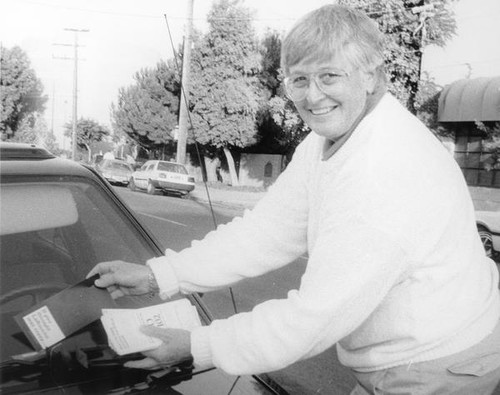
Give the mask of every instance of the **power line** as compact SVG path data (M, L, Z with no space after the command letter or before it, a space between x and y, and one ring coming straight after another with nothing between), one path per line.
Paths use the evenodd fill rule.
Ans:
M74 7L56 4L51 4L41 1L25 0L26 3L38 5L46 7L57 8L72 11L115 16L119 17L138 18L158 19L162 18L164 13L154 14L145 14L102 10L90 8ZM232 18L219 17L215 18L211 18L212 20L223 21L251 21L260 24L268 22L285 22L283 21L293 22L299 19L301 17L252 17ZM370 10L365 12L368 16L379 15L388 15L400 11L401 9L382 9L378 10ZM494 14L483 15L479 14L456 18L457 23L464 20L487 18L490 19L499 15L498 13ZM174 16L170 14L169 17L170 20L175 20L188 21L186 20L207 22L207 17L196 17ZM409 8L405 11L412 11Z

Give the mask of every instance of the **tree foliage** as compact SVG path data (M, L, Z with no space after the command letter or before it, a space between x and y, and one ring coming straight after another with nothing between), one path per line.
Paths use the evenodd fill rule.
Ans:
M259 55L250 11L239 4L239 0L220 0L213 4L208 16L209 30L196 43L192 53L191 70L190 109L192 113L193 129L193 137L199 143L215 151L222 150L226 156L233 184L237 184L231 150L237 148L242 148L255 144L257 130L256 119L262 93L257 74L259 70Z
M88 118L80 118L77 122L76 128L77 140L77 146L80 148L84 148L88 153L88 160L90 163L92 156L92 152L91 147L92 143L99 142L111 135L110 132L106 126L101 125L95 120ZM67 122L64 126L64 134L68 137L72 138L73 126L72 122Z
M484 133L485 137L482 143L483 145L483 151L489 153L489 157L484 163L484 168L487 170L500 169L500 122L495 122L491 121L485 122L480 122L475 122L476 126L480 131Z
M389 0L382 2L374 2L370 0L340 0L341 4L347 5L365 12L378 23L380 30L384 33L386 40L385 60L386 72L389 82L389 90L413 113L417 112L417 97L421 85L426 85L425 81L421 83L421 68L422 56L425 46L432 44L442 46L455 34L456 24L449 6L455 0Z
M158 149L174 143L173 132L177 124L177 118L179 106L180 80L172 62L160 61L154 69L145 68L136 73L134 77L135 83L127 88L120 88L117 105L112 105L112 116L114 133L124 133L143 147L147 149Z
M48 96L43 95L43 87L41 82L31 67L30 61L26 53L20 47L16 46L10 49L2 47L0 49L0 104L1 108L0 115L0 130L3 140L13 139L22 124L24 128L29 124L33 124L33 117L37 117L36 113L42 113Z
M280 68L281 44L280 35L274 31L268 30L265 35L261 44L262 70L260 77L262 85L266 87L269 93L268 100L261 109L260 113L259 132L262 137L259 146L259 150L264 152L285 154L289 160L296 147L310 131L310 130L300 117L292 101L287 98L281 84L284 77Z
M48 129L46 122L41 113L37 112L33 112L24 116L21 121L20 121L15 134L8 141L32 144L44 147L52 153L56 155L60 155L63 153L58 144L54 133Z

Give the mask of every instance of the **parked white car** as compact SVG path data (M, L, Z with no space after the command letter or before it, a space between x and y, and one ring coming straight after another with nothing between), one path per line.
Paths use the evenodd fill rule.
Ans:
M129 189L134 190L139 189L146 190L148 194L155 194L158 190L166 193L171 192L182 196L186 195L195 188L195 181L194 177L190 176L185 166L181 164L173 162L157 160L149 160L141 168L132 173L129 182Z
M476 222L479 234L487 256L492 258L498 260L500 251L500 211L476 211Z

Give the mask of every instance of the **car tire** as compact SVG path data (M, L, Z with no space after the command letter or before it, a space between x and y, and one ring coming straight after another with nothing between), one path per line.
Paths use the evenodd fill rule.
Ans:
M132 177L129 181L129 182L128 186L131 191L136 191L136 189L137 189L133 178Z
M482 226L478 226L478 232L486 254L487 257L493 258L494 254L493 243L492 235L488 229Z
M147 193L151 195L155 195L156 193L156 189L152 183L151 181L148 181L147 189Z

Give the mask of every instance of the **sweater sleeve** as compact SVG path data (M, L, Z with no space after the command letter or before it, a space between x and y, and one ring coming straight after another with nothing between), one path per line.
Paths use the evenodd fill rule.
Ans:
M209 326L195 329L192 334L192 352L198 366L216 366L231 374L252 374L277 370L297 361L318 354L349 334L368 318L387 294L403 271L404 254L395 241L381 231L364 225L352 224L341 229L334 226L324 229L317 242L298 290L290 291L286 299L267 301L255 307L252 312L238 314L224 320L216 320ZM360 248L359 240L363 240L364 247Z
M227 286L248 277L255 277L288 264L307 250L307 216L306 169L302 162L302 151L299 146L291 163L252 211L246 211L242 218L237 217L230 223L218 226L216 230L209 233L200 241L194 241L190 247L178 252L167 250L165 256L152 259L147 262L155 274L162 298L166 298L176 293L206 292Z

